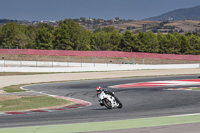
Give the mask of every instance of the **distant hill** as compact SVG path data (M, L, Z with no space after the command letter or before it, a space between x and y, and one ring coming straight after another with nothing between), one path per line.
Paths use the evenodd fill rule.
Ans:
M190 8L183 8L168 12L163 14L159 16L148 18L144 20L147 20L160 21L175 20L175 21L180 20L200 20L200 5L198 6L197 6Z
M134 33L137 33L141 31L143 32L147 32L151 31L155 33L157 33L159 32L164 34L176 32L183 34L195 32L200 33L200 20L185 20L169 21L163 20L165 21L160 21L144 20L138 21L130 19L128 20L123 19L115 20L94 19L81 18L79 19L74 19L72 20L80 24L83 28L92 32L94 32L96 28L103 28L109 26L113 26L121 33L126 32L124 31L129 30ZM54 27L58 26L59 21L34 21L18 20L0 19L0 26L9 22L15 22L19 24L31 26L36 26L40 23L46 23Z
M13 20L5 19L0 19L0 23L2 24L10 22L17 22L17 20Z

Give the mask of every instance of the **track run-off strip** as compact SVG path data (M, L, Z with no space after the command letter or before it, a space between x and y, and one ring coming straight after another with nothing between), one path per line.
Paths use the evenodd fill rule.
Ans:
M35 113L48 112L59 111L73 109L81 108L84 107L89 106L92 104L89 102L73 98L66 97L62 96L52 95L40 92L32 91L33 92L42 94L57 98L67 100L73 102L74 104L62 107L56 108L47 107L46 109L37 109L25 111L16 111L4 112L0 112L0 116L9 115L15 115L26 114ZM27 90L25 89L22 86L21 89L22 89Z
M38 126L27 127L9 128L4 128L0 129L0 132L5 133L52 133L69 133L82 132L101 131L112 130L125 129L136 128L151 127L160 126L175 125L182 124L195 123L199 123L200 121L200 114L185 114L187 115L170 116L160 117L146 118L140 119L122 120L114 121L98 122L88 123L72 124L58 125ZM103 125L103 129L101 126L98 125Z
M108 87L112 88L129 88L144 87L163 87L167 86L165 87L172 86L187 85L200 85L200 79L190 79L188 80L177 80L161 81L157 81L147 82L135 83L123 84L111 86Z
M26 111L20 111L8 112L4 112L0 113L0 116L5 115L15 115L26 114L35 113L48 112L59 111L64 110L75 109L88 106L91 104L87 102L78 102L80 103L76 103L72 105L62 107L58 108L52 108L44 109L40 109L36 110L38 109ZM73 102L75 101L71 100L69 100Z

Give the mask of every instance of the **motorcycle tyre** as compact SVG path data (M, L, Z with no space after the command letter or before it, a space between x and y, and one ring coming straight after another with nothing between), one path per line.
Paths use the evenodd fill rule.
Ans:
M103 101L102 101L106 108L108 109L112 109L112 104L110 107L107 103L106 100L108 100L110 102L108 99L103 99Z
M119 104L118 108L122 108L122 103L120 101Z

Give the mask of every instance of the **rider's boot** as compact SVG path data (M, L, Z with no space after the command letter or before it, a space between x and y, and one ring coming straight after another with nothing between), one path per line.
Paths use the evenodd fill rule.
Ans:
M100 103L100 106L104 106L104 104L102 103Z
M100 106L104 106L104 105L101 100L100 105Z

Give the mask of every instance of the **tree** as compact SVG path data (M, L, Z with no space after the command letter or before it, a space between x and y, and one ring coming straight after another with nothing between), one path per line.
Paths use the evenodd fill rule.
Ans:
M103 28L99 27L97 28L92 32L95 33L102 31L102 29Z
M146 42L146 45L145 46L146 52L157 53L159 50L158 51L159 47L157 37L157 35L152 32L148 32L147 34L146 32L146 40L145 38Z
M189 53L188 49L189 51L189 39L184 35L182 35L179 39L181 46L180 52L181 54L185 54Z
M28 38L27 42L28 40L27 48L36 49L36 41L35 43L36 39L37 29L35 26L27 26L25 33Z
M1 39L2 43L3 48L4 47L13 48L17 48L19 46L21 48L26 48L26 45L28 45L28 39L25 33L26 29L26 26L18 24L14 22L10 22L12 23L8 23L3 26L1 32L2 30L1 34L2 40Z
M2 33L2 26L0 26L0 47L2 47L3 34Z
M173 34L169 33L166 35L166 36L168 40L169 44L168 51L167 53L172 54L179 54L180 50L180 43L179 43L177 38L176 37L174 33Z
M90 47L91 40L90 39L92 35L93 34L89 31L83 30L81 34L82 34L81 38L81 42L79 46L78 44L78 50L85 50L83 51L87 50L91 50L91 45Z
M198 36L194 36L196 35L192 34L189 36L190 46L189 48L190 54L194 54L192 55L200 53L199 49L200 51L200 37Z
M70 19L65 19L64 21L60 21L58 27L54 29L53 36L54 34L53 41L54 47L55 49L70 50L86 50L90 49L90 45L89 47L91 33L84 30L79 24L75 22Z
M115 17L115 20L118 21L119 21L119 17Z
M38 26L39 29L38 30L36 36L36 48L39 49L46 49L51 50L53 48L52 39L52 35L53 27L45 23L40 23Z
M84 17L80 17L80 19L82 22L86 22L86 18Z
M119 48L119 47L121 40L121 34L116 30L112 32L110 38L112 46L112 50L118 50Z
M83 37L85 36L83 35L87 35L85 34L89 32L85 32L85 30L77 23L76 23L73 21L69 19L65 19L67 20L64 20L64 23L68 26L69 32L68 30L69 34L69 43L70 47L74 50L80 50L79 47L84 44L85 40L88 36Z
M64 20L64 22L68 27L69 31L68 29L69 35L69 41L68 43L70 47L74 50L78 50L78 45L80 45L81 41L82 32L83 30L81 26L77 23L76 23L69 19L65 19L67 20Z
M101 29L105 32L111 32L116 31L116 28L113 26L106 26L108 27L104 27Z
M101 32L98 32L92 35L91 40L91 46L92 50L93 50L102 51L100 50L104 51L108 50L112 50L112 46L110 36L111 38L111 33L107 33L103 31L99 31Z
M53 34L53 49L64 50L68 49L73 50L70 46L69 43L70 39L69 41L70 37L69 32L69 28L62 20L61 22L60 20L59 25L58 27L54 29Z
M159 45L159 53L168 53L169 51L170 44L169 40L168 40L166 35L163 35L163 34L159 32L157 36Z
M122 34L122 37L120 45L121 50L124 51L130 52L135 51L134 48L134 40L133 33L128 30Z

